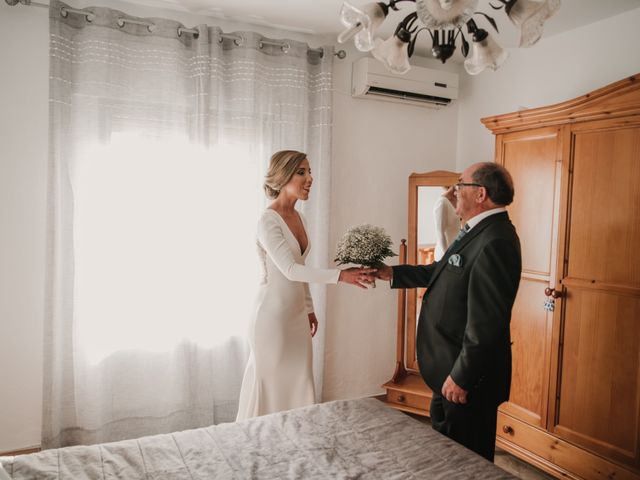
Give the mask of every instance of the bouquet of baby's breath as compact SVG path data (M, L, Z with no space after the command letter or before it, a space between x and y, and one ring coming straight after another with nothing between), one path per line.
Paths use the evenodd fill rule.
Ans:
M383 228L374 226L369 224L362 225L351 227L338 242L335 261L340 265L350 263L365 266L374 267L388 257L397 255L390 250L392 243L390 236L386 234Z

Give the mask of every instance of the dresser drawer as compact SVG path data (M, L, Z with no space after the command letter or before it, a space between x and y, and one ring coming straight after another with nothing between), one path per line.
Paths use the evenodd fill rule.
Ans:
M640 473L637 469L632 471L611 461L572 444L544 430L534 427L499 411L497 422L497 445L511 453L559 478L563 477L578 478L588 480L640 480Z
M422 410L428 410L430 401L430 397L399 391L388 389L387 392L387 402L392 403L408 406Z

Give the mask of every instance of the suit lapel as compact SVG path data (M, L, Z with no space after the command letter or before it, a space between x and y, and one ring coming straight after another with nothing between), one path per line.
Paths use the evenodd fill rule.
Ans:
M473 228L466 234L454 245L448 250L447 250L445 255L440 261L433 273L430 281L427 287L427 295L428 293L428 289L435 281L448 262L450 256L460 251L463 247L469 243L483 231L487 226L496 221L508 219L508 214L505 212L501 212L490 216L484 219Z

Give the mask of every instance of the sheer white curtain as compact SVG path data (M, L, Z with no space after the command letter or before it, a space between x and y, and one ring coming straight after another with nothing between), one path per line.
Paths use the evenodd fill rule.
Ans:
M240 384L248 352L244 337L257 285L257 258L255 254L255 229L258 213L267 204L260 185L271 152L287 147L307 151L315 177L312 199L302 207L309 220L314 251L308 263L326 266L328 256L327 241L331 104L331 46L321 54L302 43L286 40L279 46L253 32L235 32L231 38L216 27L198 25L198 34L179 32L180 23L161 19L137 19L107 8L87 8L89 16L69 10L65 4L52 0L50 10L50 119L48 297L46 312L43 447L102 442L229 421L235 417ZM322 335L316 337L316 375L322 379ZM324 316L324 291L316 286L313 290L320 317ZM152 28L126 19L154 23Z

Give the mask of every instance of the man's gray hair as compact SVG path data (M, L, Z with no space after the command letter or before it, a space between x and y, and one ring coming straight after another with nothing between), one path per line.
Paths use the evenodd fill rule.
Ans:
M496 163L490 162L486 162L473 172L472 177L473 181L485 187L488 196L496 205L505 206L512 203L514 195L514 190L512 177L505 167Z

